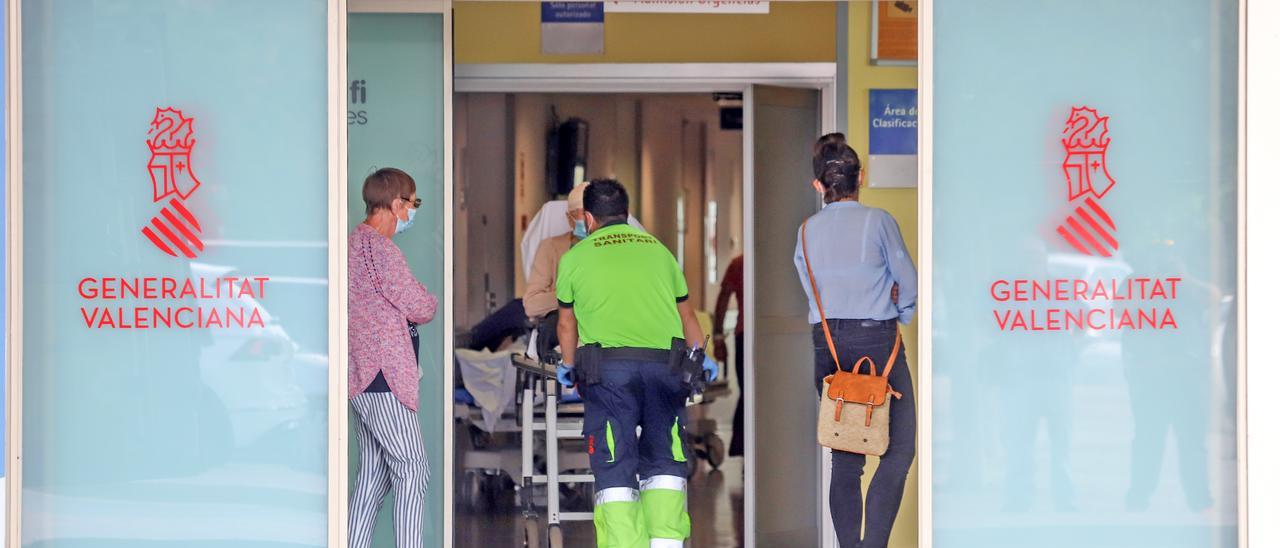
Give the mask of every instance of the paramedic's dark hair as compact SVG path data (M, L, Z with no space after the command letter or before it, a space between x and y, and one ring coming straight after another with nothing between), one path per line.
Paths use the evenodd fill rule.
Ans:
M812 161L813 165L814 179L820 179L823 171L825 162L831 158L824 158L821 153L826 145L847 145L846 137L843 133L837 132L822 135L814 144Z
M830 203L851 197L855 197L858 193L859 180L858 179L861 167L856 158L850 159L839 159L828 161L819 181L824 189L823 199L825 203Z
M393 201L397 198L407 201L416 193L416 184L412 177L400 169L385 167L377 170L365 179L362 190L362 198L366 205L366 214L370 215L378 209L390 209Z
M597 179L591 181L584 191L583 199L584 209L592 215L601 224L627 218L629 209L629 200L625 188L614 179Z

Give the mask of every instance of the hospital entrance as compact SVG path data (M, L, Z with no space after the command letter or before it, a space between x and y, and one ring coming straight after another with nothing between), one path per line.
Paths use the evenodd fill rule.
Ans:
M357 182L379 167L400 166L417 179L417 195L424 200L413 227L397 240L415 277L442 296L438 313L423 333L420 422L432 471L423 536L455 546L591 546L594 491L581 432L582 405L557 388L553 378L555 356L531 357L540 340L523 302L538 245L569 232L567 196L578 182L614 178L627 190L632 221L663 243L682 268L703 332L724 334L720 379L687 403L683 451L692 534L688 546L819 546L835 540L825 518L827 460L814 441L813 352L806 300L793 263L797 227L822 205L812 189L812 144L819 135L839 130L834 34L795 35L802 47L792 58L778 59L745 38L752 28L828 26L836 12L834 3L778 4L767 16L701 19L733 45L732 56L686 45L681 59L662 58L651 39L611 50L617 55L653 50L652 60L555 64L514 55L516 46L481 38L494 28L480 23L488 3L469 3L444 20L433 14L398 12L371 3L350 17L347 87L349 222L363 217ZM374 546L391 545L391 513L383 511L374 533ZM741 293L727 297L719 323L716 308L731 269ZM360 457L352 434L344 468L355 478ZM743 425L735 447L735 414Z
M735 407L740 395L735 371L733 333L741 304L729 299L722 330L711 326L724 273L742 250L742 105L740 93L652 94L464 93L455 98L455 356L455 546L521 545L526 535L549 536L549 488L558 499L559 534L567 546L591 546L594 535L590 522L593 494L585 442L580 438L582 403L575 392L559 393L557 473L548 489L547 388L556 389L533 371L513 366L512 356L537 355L539 338L548 336L546 296L521 302L529 291L535 253L544 240L570 232L566 194L585 179L616 178L628 190L633 218L669 248L682 266L705 333L729 331L725 374L687 406L689 434L684 440L690 472L689 511L695 524L692 546L736 546L742 543L743 461L741 447L730 457Z
M804 186L808 146L820 126L819 90L728 86L722 90L704 90L676 93L459 92L454 100L454 316L455 332L454 495L456 546L533 545L544 542L569 546L593 546L594 532L590 521L594 494L581 427L582 406L575 393L558 393L554 382L536 373L538 339L554 326L527 316L547 313L546 303L524 302L537 249L544 240L571 232L566 197L576 184L594 179L617 179L628 191L633 221L665 244L682 267L704 333L724 333L720 377L687 403L687 431L682 442L688 465L688 504L693 527L689 546L745 546L743 522L751 455L814 453L811 474L796 470L794 477L809 478L817 492L817 451L804 444L752 446L760 427L794 431L790 408L772 407L772 414L790 418L779 422L754 420L750 396L738 407L751 367L735 368L756 328L742 314L746 301L744 263L766 251L773 266L755 279L790 286L795 285L789 260L795 225L768 231L753 247L747 243L746 184L759 179L756 196L775 201L777 217L759 220L765 224L813 212L817 203ZM747 177L754 146L782 146L772 138L793 136L791 150L754 165L760 169L796 170L788 177L757 171ZM774 406L773 397L786 393L786 380L768 379L762 401ZM557 443L548 445L548 392L555 400ZM753 144L745 122L778 126ZM756 100L756 112L744 113L744 95ZM766 308L777 305L772 294L759 297ZM735 442L735 412L743 424ZM801 298L789 298L784 306L804 305ZM460 73L458 90L470 86ZM743 337L734 336L741 322Z

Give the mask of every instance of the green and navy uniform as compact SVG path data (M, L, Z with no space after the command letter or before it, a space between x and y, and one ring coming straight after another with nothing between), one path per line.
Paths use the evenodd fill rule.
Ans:
M685 426L684 405L689 391L679 376L671 371L666 361L605 358L600 366L600 383L579 387L585 403L584 431L596 486L595 523L598 546L611 548L680 547L691 531L686 505L686 456L680 439ZM669 350L673 339L684 336L677 304L689 297L685 276L669 250L654 237L623 222L602 227L574 246L560 261L556 286L560 306L574 309L581 345L597 343L606 348Z

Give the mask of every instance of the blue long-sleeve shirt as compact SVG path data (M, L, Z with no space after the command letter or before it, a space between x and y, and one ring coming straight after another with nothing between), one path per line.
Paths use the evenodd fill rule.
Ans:
M822 297L827 319L864 319L881 320L896 319L905 325L914 317L917 295L917 272L906 247L896 220L884 210L865 206L855 201L830 203L808 220L807 237L810 263ZM806 270L799 230L793 259L809 302L809 320L811 324L820 323L820 317ZM896 304L892 301L891 290L894 283L899 284L899 296Z

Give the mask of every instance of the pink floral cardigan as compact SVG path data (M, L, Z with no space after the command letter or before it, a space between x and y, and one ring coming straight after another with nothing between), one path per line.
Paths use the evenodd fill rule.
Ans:
M413 351L407 323L422 324L432 321L437 308L437 298L414 278L400 249L388 238L362 222L349 235L348 279L349 331L349 398L363 393L381 370L391 391L400 403L414 411L418 409L419 393L418 365Z

